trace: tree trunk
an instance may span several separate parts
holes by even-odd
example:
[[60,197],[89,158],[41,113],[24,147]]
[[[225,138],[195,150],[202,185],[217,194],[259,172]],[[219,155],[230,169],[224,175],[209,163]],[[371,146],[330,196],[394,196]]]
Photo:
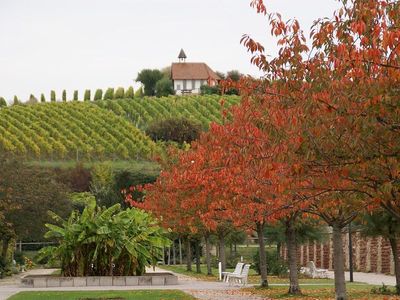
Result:
[[192,271],[192,260],[191,247],[190,238],[188,237],[186,241],[186,257],[187,271]]
[[201,273],[201,269],[200,254],[200,240],[196,240],[195,244],[196,266],[196,273]]
[[225,272],[226,267],[226,263],[225,246],[225,239],[224,235],[220,235],[219,238],[219,259],[221,263],[222,267],[222,272]]
[[335,288],[336,300],[343,300],[347,299],[346,290],[345,276],[344,269],[344,255],[343,251],[342,232],[342,227],[338,225],[333,225],[333,252],[334,272]]
[[172,245],[172,249],[173,261],[173,265],[176,265],[176,249],[175,244],[175,240],[174,238]]
[[207,271],[207,275],[212,275],[211,262],[211,255],[210,250],[211,252],[210,245],[209,236],[207,235],[205,236],[206,252],[206,259]]
[[296,234],[293,222],[291,218],[286,221],[286,233],[285,231],[286,236],[287,250],[288,258],[289,272],[289,276],[290,284],[288,294],[301,294],[298,277],[297,260]]
[[281,242],[277,242],[277,259],[280,259],[281,257],[281,249],[282,245]]
[[394,260],[395,273],[396,281],[396,291],[397,295],[400,295],[400,258],[399,256],[400,254],[397,247],[397,239],[395,238],[389,238],[389,240],[391,247]]
[[266,252],[265,248],[264,235],[264,223],[256,223],[258,240],[259,244],[259,261],[261,280],[261,287],[268,287],[267,272]]
[[181,238],[179,238],[179,261],[181,266],[183,264],[182,255],[182,245]]
[[8,252],[9,243],[10,239],[6,239],[8,238],[2,240],[2,251],[1,255],[4,261],[7,262],[7,250]]

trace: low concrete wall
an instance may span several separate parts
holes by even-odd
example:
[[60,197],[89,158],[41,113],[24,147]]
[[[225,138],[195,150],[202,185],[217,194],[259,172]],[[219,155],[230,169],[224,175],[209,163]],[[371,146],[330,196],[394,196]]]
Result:
[[49,276],[28,275],[21,278],[21,286],[24,287],[36,288],[51,287],[74,287],[97,286],[150,286],[175,285],[179,282],[177,276],[169,273],[160,273],[156,274],[151,274],[140,276],[101,276],[79,277],[71,277]]

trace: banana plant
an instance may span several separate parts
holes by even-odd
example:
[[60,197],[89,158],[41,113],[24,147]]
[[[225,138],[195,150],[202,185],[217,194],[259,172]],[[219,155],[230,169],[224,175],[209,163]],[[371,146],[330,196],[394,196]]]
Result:
[[164,247],[169,245],[170,241],[166,236],[167,232],[158,225],[156,220],[149,214],[139,209],[133,208],[122,210],[119,204],[107,208],[98,206],[93,198],[90,198],[83,212],[74,211],[66,221],[54,213],[50,214],[57,224],[45,224],[49,230],[44,237],[59,241],[59,246],[46,247],[40,251],[40,258],[47,258],[54,262],[60,261],[63,276],[83,276],[94,275],[98,276],[135,275],[142,275],[145,271],[145,267],[154,264],[161,256]]

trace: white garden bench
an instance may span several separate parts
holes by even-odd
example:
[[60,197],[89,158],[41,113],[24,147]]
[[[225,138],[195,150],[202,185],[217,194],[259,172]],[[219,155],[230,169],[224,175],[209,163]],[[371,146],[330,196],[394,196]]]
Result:
[[328,274],[326,269],[320,269],[316,268],[315,264],[313,261],[309,261],[306,267],[301,268],[300,272],[304,274],[313,278],[328,278]]
[[229,277],[232,275],[240,275],[242,271],[242,269],[244,265],[244,263],[238,262],[233,272],[222,272],[222,277],[224,282],[229,282]]
[[247,284],[248,279],[248,275],[250,267],[250,264],[245,264],[240,274],[241,275],[230,275],[228,281],[229,279],[229,282],[230,286],[232,282],[242,284],[243,286]]

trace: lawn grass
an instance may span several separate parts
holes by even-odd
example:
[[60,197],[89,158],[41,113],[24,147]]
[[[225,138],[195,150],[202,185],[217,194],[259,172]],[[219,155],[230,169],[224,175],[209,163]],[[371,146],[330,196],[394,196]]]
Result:
[[[264,298],[279,299],[300,299],[304,300],[325,299],[334,299],[335,294],[333,286],[325,286],[316,285],[312,286],[301,286],[302,295],[287,295],[288,287],[286,286],[272,286],[268,289],[262,288],[244,288],[243,290],[252,294],[258,295]],[[370,291],[374,287],[373,285],[352,283],[348,283],[347,286],[348,299],[369,299],[386,300],[393,299],[399,300],[400,296],[375,294]]]
[[62,300],[96,300],[103,300],[110,299],[127,300],[131,299],[152,300],[192,300],[195,298],[181,291],[175,290],[138,290],[136,291],[73,291],[69,292],[63,291],[51,291],[47,292],[43,291],[21,292],[7,299],[10,300],[49,300],[53,299]]

